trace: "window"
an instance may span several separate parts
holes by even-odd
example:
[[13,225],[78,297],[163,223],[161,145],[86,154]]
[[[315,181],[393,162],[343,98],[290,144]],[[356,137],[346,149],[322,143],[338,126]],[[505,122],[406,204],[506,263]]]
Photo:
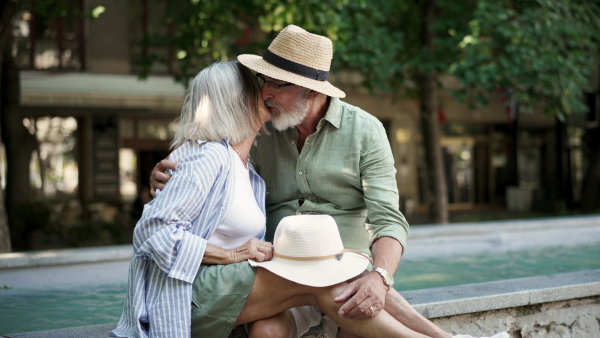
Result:
[[51,5],[42,6],[38,2],[38,8],[35,7],[36,2],[32,1],[28,3],[28,8],[21,12],[17,17],[14,33],[13,52],[20,69],[65,69],[80,70],[85,68],[83,22],[84,18],[83,11],[83,0],[65,0]]

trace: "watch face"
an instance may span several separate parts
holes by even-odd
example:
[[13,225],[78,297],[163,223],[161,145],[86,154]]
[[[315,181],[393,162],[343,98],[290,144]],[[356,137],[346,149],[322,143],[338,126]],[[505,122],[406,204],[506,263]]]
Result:
[[394,280],[392,276],[387,271],[385,274],[385,279],[384,277],[385,283],[389,286],[391,286],[394,282]]
[[383,277],[384,283],[388,286],[392,286],[394,282],[394,278],[393,277],[390,273],[385,270],[381,268],[376,268],[375,270]]

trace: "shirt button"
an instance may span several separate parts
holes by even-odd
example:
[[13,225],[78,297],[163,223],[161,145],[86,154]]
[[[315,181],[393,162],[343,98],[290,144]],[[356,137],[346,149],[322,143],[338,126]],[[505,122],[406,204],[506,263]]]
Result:
[[299,175],[303,175],[303,172],[301,171],[299,171]]
[[295,144],[295,141],[292,140],[291,143],[292,145]]

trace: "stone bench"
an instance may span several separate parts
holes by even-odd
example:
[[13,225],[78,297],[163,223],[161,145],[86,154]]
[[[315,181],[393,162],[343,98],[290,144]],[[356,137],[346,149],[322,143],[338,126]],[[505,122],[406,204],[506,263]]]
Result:
[[[467,333],[473,335],[488,335],[492,333],[505,330],[517,337],[526,337],[542,329],[549,335],[568,337],[595,337],[600,331],[600,277],[600,269],[559,274],[463,285],[402,292],[404,297],[422,314],[444,329],[454,333]],[[8,338],[80,338],[105,338],[116,323],[104,324],[25,333],[8,334],[1,336]],[[321,328],[317,327],[312,329],[306,337],[326,337]]]

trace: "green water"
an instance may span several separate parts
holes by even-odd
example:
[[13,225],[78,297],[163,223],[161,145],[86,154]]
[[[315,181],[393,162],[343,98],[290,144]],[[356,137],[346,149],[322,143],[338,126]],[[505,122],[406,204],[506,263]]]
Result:
[[117,322],[122,311],[126,290],[126,283],[104,285],[96,285],[92,288],[86,287],[73,287],[66,289],[6,289],[0,290],[0,334],[35,331],[69,327]]
[[395,276],[394,288],[399,291],[430,288],[472,283],[478,283],[499,280],[578,271],[600,268],[600,242],[595,244],[572,247],[550,247],[539,249],[476,255],[427,258],[422,260],[403,260],[399,269]]
[[[395,288],[400,291],[405,290],[428,288],[550,274],[600,268],[600,243],[575,247],[554,247],[537,250],[519,251],[495,254],[428,258],[424,260],[403,260],[401,267],[396,276]],[[0,334],[14,333],[117,322],[122,311],[127,284],[99,285],[91,287],[79,287],[64,289],[38,289],[34,290],[0,289]]]

